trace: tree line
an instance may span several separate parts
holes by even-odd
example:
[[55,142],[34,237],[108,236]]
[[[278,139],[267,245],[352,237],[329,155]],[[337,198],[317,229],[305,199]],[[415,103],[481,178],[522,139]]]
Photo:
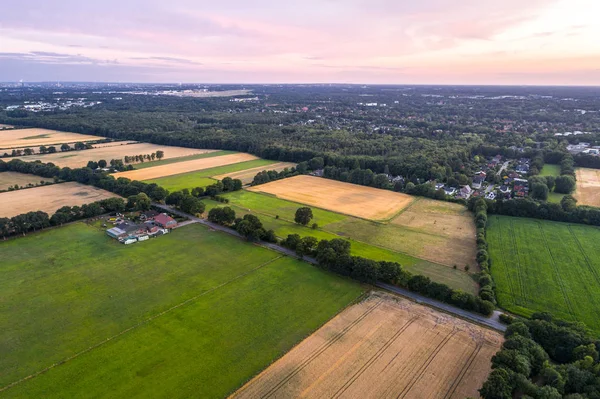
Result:
[[126,209],[126,204],[124,200],[120,198],[110,198],[79,206],[64,206],[57,210],[51,217],[45,212],[37,211],[20,214],[10,218],[0,218],[0,235],[5,239],[10,236],[15,235],[26,235],[26,233],[33,232],[52,226],[58,226],[67,223],[97,216],[113,211],[121,212]]
[[515,397],[549,399],[569,398],[573,399],[600,398],[600,371],[599,356],[600,342],[585,327],[582,323],[571,323],[556,319],[547,313],[534,313],[530,320],[515,320],[508,327],[505,333],[505,341],[501,349],[492,359],[492,371],[479,392],[484,399],[511,399]]
[[136,163],[140,162],[142,163],[146,161],[153,161],[156,159],[160,161],[164,156],[164,151],[160,150],[157,151],[152,153],[135,155],[124,156],[123,160],[125,164]]

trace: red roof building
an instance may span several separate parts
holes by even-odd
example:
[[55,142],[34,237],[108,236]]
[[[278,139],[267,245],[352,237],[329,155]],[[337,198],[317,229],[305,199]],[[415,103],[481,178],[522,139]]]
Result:
[[154,217],[154,222],[163,228],[169,228],[169,229],[173,228],[177,226],[177,222],[172,218],[166,214],[162,213]]

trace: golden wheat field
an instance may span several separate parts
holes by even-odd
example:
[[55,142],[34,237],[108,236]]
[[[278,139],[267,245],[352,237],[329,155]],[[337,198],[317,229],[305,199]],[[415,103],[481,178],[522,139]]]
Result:
[[600,170],[587,168],[577,168],[576,173],[577,181],[574,196],[577,200],[579,205],[600,206]]
[[0,190],[6,190],[10,187],[17,185],[20,187],[26,186],[30,184],[36,185],[41,183],[41,181],[50,182],[54,180],[51,178],[46,178],[35,175],[30,174],[26,174],[17,172],[6,171],[0,173]]
[[0,193],[0,217],[12,217],[24,213],[35,211],[42,211],[47,213],[51,216],[55,211],[64,206],[79,206],[104,199],[119,196],[109,192],[92,186],[84,185],[74,182],[62,183],[8,192]]
[[127,156],[143,155],[153,153],[161,149],[164,153],[164,159],[174,158],[210,152],[215,150],[196,149],[181,147],[167,146],[143,143],[108,146],[104,146],[87,150],[75,151],[59,152],[51,154],[24,156],[16,157],[24,161],[29,161],[40,160],[46,163],[50,162],[61,167],[68,167],[72,168],[85,167],[89,161],[98,161],[103,159],[108,162],[112,159],[122,159]]
[[280,198],[301,203],[344,214],[372,220],[388,220],[412,202],[414,197],[404,194],[322,178],[312,176],[300,175],[248,188],[250,191],[261,192],[274,195]]
[[0,149],[16,148],[21,147],[38,147],[42,145],[59,145],[63,143],[70,143],[92,141],[104,139],[104,137],[74,133],[56,131],[47,129],[35,128],[30,128],[26,129],[17,129],[0,131]]
[[478,390],[491,370],[490,358],[499,350],[503,339],[500,334],[400,298],[378,292],[360,303],[348,308],[232,395],[235,399],[259,398],[452,398],[479,397]]
[[[243,162],[258,159],[257,157],[246,153],[237,153],[234,154],[198,159],[151,167],[136,170],[121,172],[113,174],[114,178],[125,177],[134,180],[143,181],[168,176],[206,169],[221,166]],[[206,152],[210,150],[203,150]]]

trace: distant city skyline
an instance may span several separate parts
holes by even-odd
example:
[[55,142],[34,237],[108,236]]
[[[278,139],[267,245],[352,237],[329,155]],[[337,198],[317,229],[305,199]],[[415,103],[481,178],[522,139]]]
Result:
[[32,0],[28,2],[4,0],[0,21],[0,81],[60,81],[174,83],[294,83],[532,85],[600,85],[600,22],[600,3],[594,0],[506,0],[502,2],[486,0],[423,0],[416,2],[393,0],[306,0],[302,2],[286,2],[269,0],[216,2],[184,0],[109,0],[98,2]]

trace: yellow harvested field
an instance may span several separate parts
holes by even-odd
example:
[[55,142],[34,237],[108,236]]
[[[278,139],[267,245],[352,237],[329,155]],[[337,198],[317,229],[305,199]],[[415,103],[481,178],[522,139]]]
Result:
[[600,170],[588,168],[577,168],[576,173],[577,181],[574,196],[577,200],[579,205],[587,205],[600,207]]
[[51,216],[55,211],[64,206],[79,206],[104,199],[118,196],[110,192],[91,186],[84,185],[74,182],[69,182],[8,192],[0,193],[0,217],[10,217],[27,212],[40,210],[47,213]]
[[138,143],[140,143],[136,141],[112,141],[114,142],[101,143],[93,144],[93,148],[101,148],[118,146],[123,145],[128,145]]
[[147,180],[190,172],[221,166],[243,162],[258,159],[257,157],[246,153],[238,153],[234,154],[204,158],[186,161],[129,171],[112,174],[115,178],[124,177],[134,180],[142,181]]
[[104,137],[74,133],[56,131],[52,130],[36,128],[30,128],[28,129],[20,129],[0,131],[0,149],[23,147],[38,147],[41,145],[59,145],[63,143],[68,143],[92,141],[104,139]]
[[148,154],[161,150],[164,152],[164,159],[173,158],[205,153],[215,151],[210,150],[158,145],[146,143],[140,143],[136,144],[128,144],[96,148],[87,150],[75,151],[61,152],[50,154],[17,157],[25,161],[29,161],[40,160],[46,163],[50,162],[62,167],[68,167],[72,168],[85,167],[89,161],[98,161],[103,159],[109,162],[112,159],[122,159],[126,156]]
[[261,192],[271,194],[280,198],[301,203],[344,214],[372,220],[388,220],[412,202],[415,198],[408,195],[385,190],[336,181],[312,176],[301,175],[248,188],[250,191]]
[[232,395],[235,399],[256,398],[437,398],[452,398],[479,397],[478,390],[491,371],[491,357],[500,349],[503,339],[500,334],[400,298],[378,292],[362,302],[348,308]]
[[477,265],[476,258],[476,229],[472,213],[463,205],[423,198],[419,198],[408,207],[399,215],[391,221],[391,224],[403,226],[415,231],[442,237],[441,242],[431,241],[423,241],[423,257],[445,264],[463,266],[467,264],[473,267]]
[[20,187],[26,186],[30,184],[36,185],[41,183],[41,181],[51,182],[54,180],[51,178],[46,178],[35,175],[15,172],[6,171],[8,172],[0,172],[0,190],[6,190],[16,184]]
[[249,184],[253,181],[254,177],[260,172],[266,170],[274,170],[279,172],[287,168],[289,169],[296,166],[296,163],[286,162],[282,162],[278,163],[265,166],[253,168],[241,171],[213,176],[211,177],[215,179],[220,180],[226,177],[229,177],[233,179],[240,179],[244,185]]

